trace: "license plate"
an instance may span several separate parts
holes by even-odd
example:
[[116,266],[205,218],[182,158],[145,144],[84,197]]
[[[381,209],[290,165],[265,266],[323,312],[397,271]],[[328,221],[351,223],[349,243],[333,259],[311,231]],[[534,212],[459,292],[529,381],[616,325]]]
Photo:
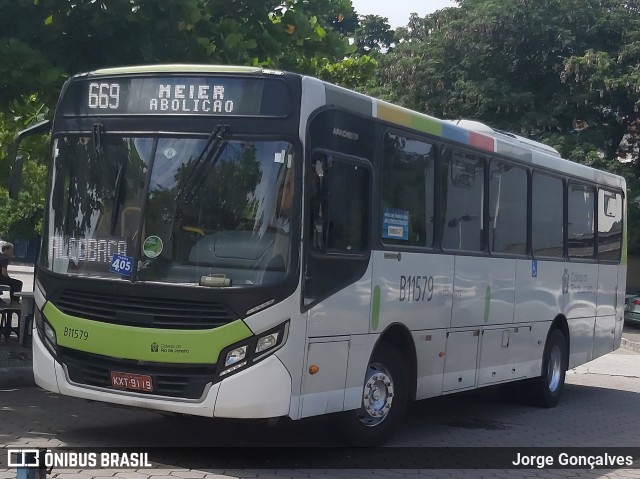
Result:
[[142,375],[111,371],[111,382],[113,387],[124,389],[136,390],[148,392],[153,392],[153,386],[151,377],[147,375]]

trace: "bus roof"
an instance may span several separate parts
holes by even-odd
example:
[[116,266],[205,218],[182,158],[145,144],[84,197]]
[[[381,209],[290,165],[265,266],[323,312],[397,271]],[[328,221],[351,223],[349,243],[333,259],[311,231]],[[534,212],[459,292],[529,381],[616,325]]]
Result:
[[120,75],[137,74],[160,73],[262,73],[264,69],[257,67],[238,66],[216,65],[184,64],[161,64],[159,65],[145,65],[122,67],[118,67],[101,69],[88,73],[89,76],[98,75]]

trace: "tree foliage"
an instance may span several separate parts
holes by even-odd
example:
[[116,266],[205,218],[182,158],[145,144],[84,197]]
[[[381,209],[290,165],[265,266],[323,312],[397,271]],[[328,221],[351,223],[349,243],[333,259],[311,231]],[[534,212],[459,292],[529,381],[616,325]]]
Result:
[[0,215],[0,237],[32,236],[40,230],[43,213],[45,172],[48,159],[46,138],[31,138],[22,145],[22,154],[26,159],[23,190],[18,201],[8,200],[6,190],[10,166],[6,160],[9,146],[17,132],[35,122],[51,116],[63,82],[72,74],[113,66],[160,63],[194,63],[256,65],[314,74],[322,70],[337,72],[325,75],[338,80],[356,77],[365,71],[372,73],[371,65],[356,63],[353,74],[348,72],[350,63],[340,63],[356,49],[347,41],[359,22],[349,0],[0,0],[0,103],[0,200],[4,206]]
[[357,49],[357,53],[361,55],[369,55],[379,53],[386,52],[393,46],[395,39],[395,33],[390,26],[387,18],[376,15],[365,15],[359,17],[359,23],[352,38]]
[[[397,31],[398,43],[393,52],[381,58],[377,93],[401,104],[439,117],[476,119],[497,128],[515,132],[554,146],[567,158],[627,176],[631,200],[637,198],[640,192],[637,178],[640,168],[637,158],[639,139],[640,73],[640,2],[621,0],[458,0],[459,8],[444,9],[422,18],[413,15],[407,27]],[[630,235],[636,247],[640,246],[640,212],[636,204],[630,202]],[[633,159],[631,164],[621,164],[618,158]]]

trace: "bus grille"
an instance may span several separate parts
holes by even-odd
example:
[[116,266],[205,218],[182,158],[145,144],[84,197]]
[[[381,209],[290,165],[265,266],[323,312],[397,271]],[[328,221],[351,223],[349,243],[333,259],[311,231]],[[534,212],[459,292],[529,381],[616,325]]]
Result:
[[61,361],[66,367],[70,380],[75,383],[117,390],[122,391],[111,386],[111,371],[147,375],[151,377],[153,385],[153,392],[134,391],[141,394],[191,399],[197,399],[202,397],[205,386],[215,381],[216,365],[188,365],[145,362],[113,358],[91,354],[67,348],[59,348]]
[[152,327],[170,329],[209,329],[221,326],[236,319],[222,303],[214,302],[116,295],[72,290],[62,290],[52,298],[52,303],[64,313],[74,316],[102,322],[142,327]]

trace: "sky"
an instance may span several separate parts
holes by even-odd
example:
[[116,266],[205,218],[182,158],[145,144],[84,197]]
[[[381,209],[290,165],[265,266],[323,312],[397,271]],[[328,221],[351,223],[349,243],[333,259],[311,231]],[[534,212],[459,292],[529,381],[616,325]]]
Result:
[[357,13],[361,15],[378,15],[383,17],[387,17],[392,28],[396,28],[400,26],[406,26],[411,13],[417,13],[420,17],[437,10],[448,7],[456,6],[457,4],[451,0],[352,0],[352,3]]

